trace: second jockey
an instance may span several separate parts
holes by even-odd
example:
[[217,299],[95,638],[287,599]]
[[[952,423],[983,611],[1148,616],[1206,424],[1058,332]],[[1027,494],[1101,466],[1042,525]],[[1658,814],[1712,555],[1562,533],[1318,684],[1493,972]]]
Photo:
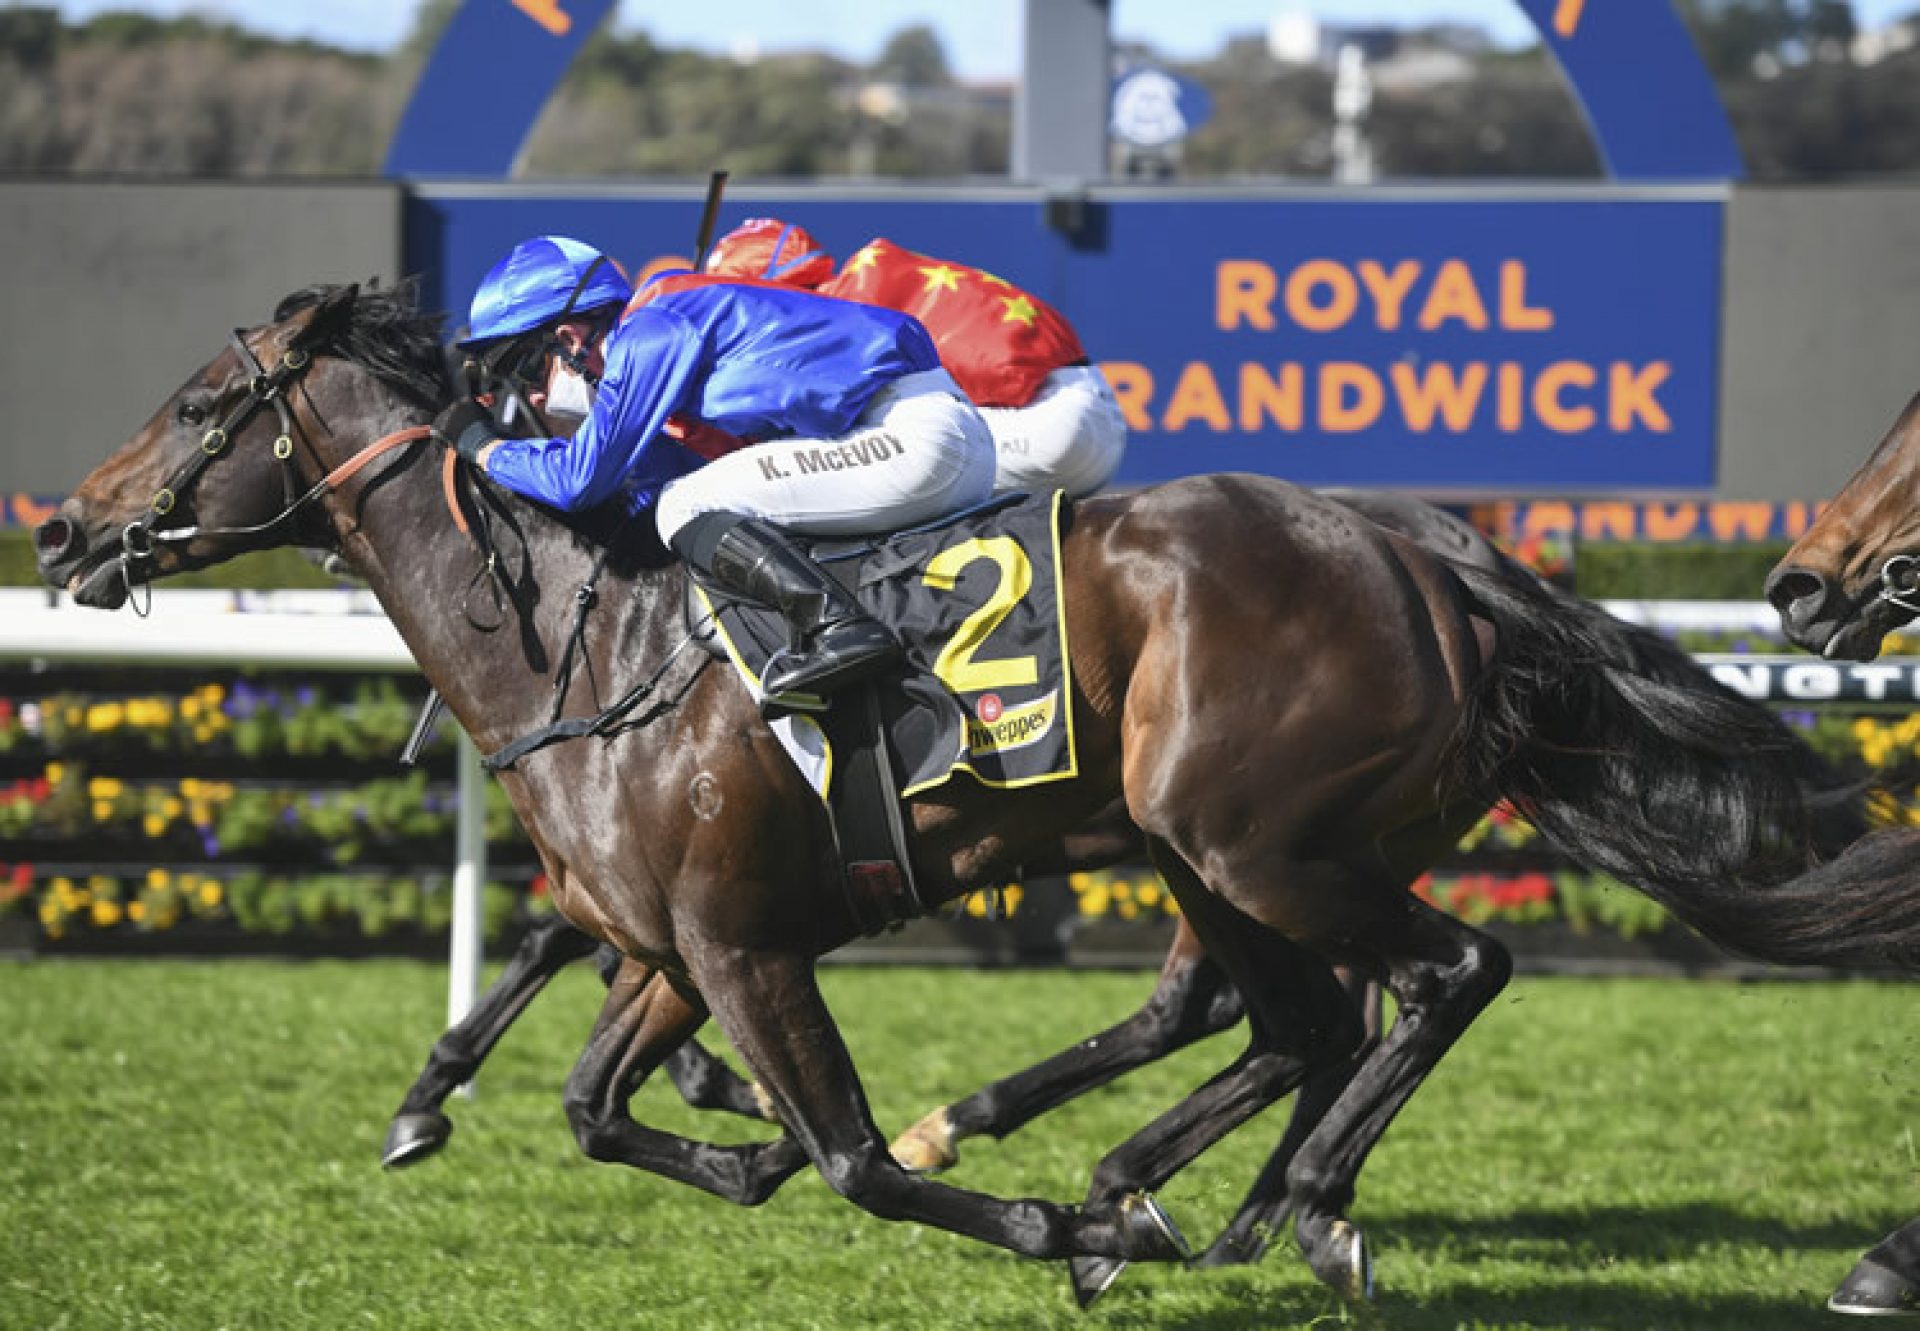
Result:
[[[633,514],[651,509],[661,539],[693,568],[730,592],[777,608],[788,621],[791,645],[768,661],[761,687],[770,703],[795,694],[825,695],[886,670],[902,656],[898,641],[786,535],[868,535],[934,520],[986,501],[994,484],[994,444],[983,420],[943,367],[927,330],[903,314],[767,284],[713,283],[664,294],[622,317],[631,290],[610,259],[566,236],[540,236],[520,243],[488,273],[472,299],[467,349],[546,388],[528,398],[536,409],[586,416],[571,438],[507,438],[484,408],[465,398],[443,411],[434,426],[443,439],[505,487],[565,511],[617,501]],[[670,416],[758,441],[710,462],[666,432]]]
[[1102,373],[1090,363],[1072,327],[1054,307],[992,274],[954,262],[926,256],[877,238],[852,255],[836,275],[833,261],[804,229],[773,219],[751,219],[718,241],[704,266],[707,274],[774,282],[909,313],[932,334],[942,362],[987,421],[998,453],[997,490],[1041,492],[1058,488],[1077,498],[1103,487],[1117,469],[1125,449],[1126,427],[1123,412]]

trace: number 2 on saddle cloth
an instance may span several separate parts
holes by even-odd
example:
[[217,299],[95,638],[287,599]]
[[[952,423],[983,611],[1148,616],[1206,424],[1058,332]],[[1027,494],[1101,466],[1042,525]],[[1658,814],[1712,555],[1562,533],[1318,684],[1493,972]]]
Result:
[[[1071,677],[1058,570],[1060,525],[1071,517],[1061,492],[1040,496],[1006,496],[941,523],[883,537],[813,544],[813,558],[852,588],[863,607],[897,632],[905,645],[910,670],[900,679],[881,681],[881,705],[902,799],[934,789],[962,772],[993,788],[1015,788],[1077,776],[1071,717]],[[695,586],[698,609],[711,615],[729,659],[757,695],[764,662],[788,641],[780,615]],[[833,760],[824,730],[803,714],[781,736],[818,792]]]

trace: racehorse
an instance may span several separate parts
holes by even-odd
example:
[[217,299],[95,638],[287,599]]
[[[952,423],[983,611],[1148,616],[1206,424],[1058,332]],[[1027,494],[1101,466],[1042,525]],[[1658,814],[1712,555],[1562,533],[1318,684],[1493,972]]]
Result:
[[[1237,994],[1182,921],[1148,1001],[1127,1019],[1047,1059],[933,1111],[894,1140],[891,1151],[902,1164],[925,1173],[953,1166],[961,1141],[983,1135],[1002,1138],[1083,1093],[1236,1024],[1245,1014]],[[428,1158],[446,1145],[453,1128],[442,1107],[456,1088],[474,1078],[488,1053],[548,980],[567,964],[591,954],[609,982],[619,955],[553,916],[530,927],[499,976],[464,1019],[441,1036],[395,1114],[382,1149],[382,1164],[397,1169]],[[1393,493],[1327,491],[1330,497],[1437,556],[1513,579],[1534,578],[1476,529],[1431,504]],[[1285,1170],[1325,1097],[1302,1096],[1276,1150],[1232,1222],[1198,1260],[1207,1265],[1249,1262],[1262,1255],[1286,1212]],[[1816,800],[1810,831],[1818,858],[1833,857],[1868,831],[1864,795],[1782,725],[1774,756]],[[1583,618],[1625,668],[1681,689],[1734,697],[1687,654],[1659,635],[1616,620],[1594,605],[1547,587],[1569,616]],[[763,1095],[693,1040],[669,1057],[663,1068],[689,1105],[761,1118],[773,1117]],[[1102,867],[1144,855],[1144,842],[1117,805],[1023,872],[1041,876]],[[1377,1038],[1381,1014],[1375,989],[1351,983],[1371,1039]],[[1767,725],[1765,709],[1754,703],[1755,723]],[[1089,1286],[1080,1288],[1083,1300],[1098,1292]]]
[[[856,934],[822,811],[737,680],[685,646],[685,573],[650,541],[619,543],[577,640],[569,588],[583,586],[605,547],[552,513],[474,482],[432,444],[426,422],[450,391],[434,320],[391,294],[340,287],[295,293],[265,326],[238,333],[35,532],[42,575],[86,605],[117,608],[139,583],[255,548],[289,543],[335,548],[368,583],[463,727],[489,753],[544,724],[559,682],[563,707],[624,679],[649,706],[603,735],[534,753],[501,778],[570,920],[625,955],[565,1099],[587,1150],[754,1205],[811,1162],[838,1193],[882,1218],[915,1220],[1038,1258],[1176,1260],[1185,1248],[1159,1206],[1116,1180],[1156,1187],[1224,1134],[1317,1073],[1331,1100],[1286,1170],[1297,1236],[1313,1269],[1337,1288],[1356,1289],[1364,1254],[1339,1191],[1405,1101],[1509,976],[1500,944],[1407,893],[1408,868],[1451,844],[1487,803],[1502,797],[1576,857],[1636,884],[1723,946],[1780,962],[1920,961],[1920,887],[1852,874],[1848,856],[1806,873],[1806,806],[1792,781],[1752,756],[1768,742],[1747,711],[1627,674],[1541,591],[1443,563],[1326,499],[1262,477],[1201,476],[1077,506],[1060,544],[1080,764],[1073,780],[1008,792],[950,783],[909,803],[915,870],[933,904],[1003,880],[1009,868],[1121,797],[1196,936],[1247,1004],[1251,1037],[1241,1058],[1103,1160],[1083,1207],[967,1192],[902,1169],[889,1155],[813,973],[817,958]],[[628,1113],[629,1092],[712,1014],[771,1100],[785,1134],[770,1143],[717,1147],[642,1127]],[[1337,962],[1378,980],[1396,997],[1398,1020],[1374,1047],[1331,969]],[[582,669],[557,671],[554,644],[577,641]]]
[[[1920,472],[1920,397],[1915,397],[1856,474],[1772,570],[1765,587],[1788,638],[1802,648],[1832,658],[1866,661],[1878,656],[1887,634],[1920,615],[1920,505],[1913,499]],[[1920,1218],[1915,1218],[1867,1253],[1836,1291],[1828,1306],[1837,1311],[1867,1314],[1920,1313]],[[1920,833],[1886,833],[1876,842],[1884,874],[1911,873]]]

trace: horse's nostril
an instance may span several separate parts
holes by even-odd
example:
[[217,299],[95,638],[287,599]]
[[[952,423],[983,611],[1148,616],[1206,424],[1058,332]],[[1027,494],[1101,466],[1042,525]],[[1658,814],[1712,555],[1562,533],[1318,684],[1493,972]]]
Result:
[[43,560],[54,560],[66,555],[76,539],[77,531],[71,522],[62,517],[54,517],[41,524],[35,531],[34,540],[36,551]]
[[1826,597],[1828,586],[1826,579],[1813,571],[1798,567],[1778,569],[1769,579],[1766,589],[1767,600],[1783,616],[1798,605],[1819,605]]

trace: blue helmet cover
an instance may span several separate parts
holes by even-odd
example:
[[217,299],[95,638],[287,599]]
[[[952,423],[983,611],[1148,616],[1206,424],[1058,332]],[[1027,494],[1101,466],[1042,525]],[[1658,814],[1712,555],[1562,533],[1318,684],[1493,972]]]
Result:
[[632,295],[631,286],[616,266],[593,247],[566,236],[538,236],[520,243],[490,270],[476,291],[470,305],[469,334],[459,345],[468,346],[523,333],[559,317],[570,309],[581,314],[613,304],[624,305]]

